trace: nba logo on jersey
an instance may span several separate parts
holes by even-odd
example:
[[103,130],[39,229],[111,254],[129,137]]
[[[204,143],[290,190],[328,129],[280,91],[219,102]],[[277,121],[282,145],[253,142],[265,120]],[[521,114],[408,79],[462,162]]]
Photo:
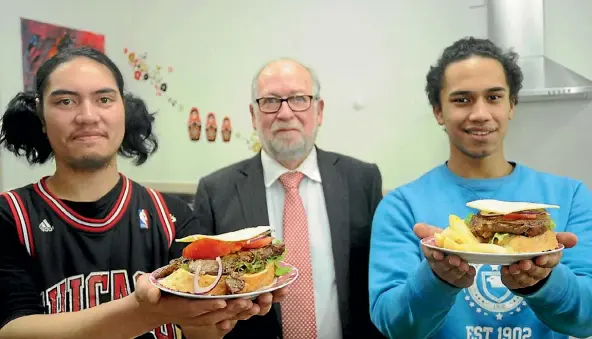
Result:
[[140,222],[140,228],[143,229],[147,229],[149,228],[149,224],[148,213],[145,209],[140,209],[138,210]]

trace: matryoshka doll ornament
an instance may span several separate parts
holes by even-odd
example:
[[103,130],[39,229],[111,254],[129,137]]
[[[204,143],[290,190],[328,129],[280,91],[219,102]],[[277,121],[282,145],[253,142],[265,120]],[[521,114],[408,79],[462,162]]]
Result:
[[221,132],[222,138],[224,142],[229,142],[231,138],[232,128],[230,120],[228,116],[224,116],[221,128]]
[[201,120],[199,114],[199,110],[195,107],[193,107],[190,112],[189,118],[188,121],[188,128],[189,136],[190,140],[194,141],[198,141],[200,140],[201,132],[201,126],[202,128]]
[[215,141],[217,133],[217,129],[216,118],[213,112],[209,112],[207,116],[206,129],[206,134],[207,140],[211,142]]

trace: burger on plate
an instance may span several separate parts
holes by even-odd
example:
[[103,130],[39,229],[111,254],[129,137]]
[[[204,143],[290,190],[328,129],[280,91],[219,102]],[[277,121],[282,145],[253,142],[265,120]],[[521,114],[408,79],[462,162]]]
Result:
[[499,245],[517,253],[543,252],[556,249],[559,245],[554,231],[555,225],[547,209],[560,207],[553,205],[523,202],[512,202],[487,199],[469,202],[466,206],[479,210],[477,214],[469,215],[465,221],[473,234],[481,242]]
[[285,251],[285,244],[271,236],[271,226],[257,226],[214,236],[202,235],[195,235],[176,240],[190,244],[183,249],[182,257],[172,260],[166,268],[160,271],[157,277],[158,283],[165,287],[175,291],[197,294],[212,295],[228,295],[254,292],[273,284],[275,278],[290,272],[290,268],[280,264],[284,257]]

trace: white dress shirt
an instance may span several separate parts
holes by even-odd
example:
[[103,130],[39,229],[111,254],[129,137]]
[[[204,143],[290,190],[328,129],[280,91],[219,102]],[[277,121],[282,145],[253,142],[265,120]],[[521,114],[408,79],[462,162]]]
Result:
[[[330,228],[326,208],[321,176],[318,166],[316,148],[313,148],[309,155],[295,171],[303,172],[304,177],[299,187],[299,192],[303,202],[307,217],[312,264],[317,329],[319,339],[342,339],[341,324],[339,315],[338,300]],[[285,193],[283,186],[278,180],[281,175],[290,171],[262,151],[261,156],[266,193],[269,221],[276,238],[283,239],[283,216]]]

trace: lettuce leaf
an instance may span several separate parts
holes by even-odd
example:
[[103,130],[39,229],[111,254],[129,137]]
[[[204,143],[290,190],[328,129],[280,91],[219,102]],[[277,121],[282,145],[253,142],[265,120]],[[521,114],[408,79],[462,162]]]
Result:
[[289,273],[293,269],[290,267],[284,266],[280,266],[280,261],[275,261],[275,276],[278,277]]
[[280,266],[280,262],[284,260],[286,254],[286,250],[284,250],[284,252],[279,256],[268,259],[274,261],[275,267],[275,276],[278,277],[287,274],[291,272],[292,268],[290,267]]
[[464,221],[466,225],[469,225],[471,220],[472,219],[474,215],[473,213],[469,213],[465,218]]
[[495,233],[493,237],[490,239],[489,243],[492,244],[493,244],[496,239],[498,244],[504,239],[511,234],[507,233]]
[[250,262],[245,262],[245,261],[238,263],[238,271],[245,274],[253,274],[258,273],[262,271],[266,268],[269,263],[274,263],[275,267],[275,276],[281,276],[290,272],[292,268],[280,266],[280,262],[284,260],[286,252],[285,250],[281,255],[277,256],[272,256],[265,260],[261,260],[260,258],[256,257]]

